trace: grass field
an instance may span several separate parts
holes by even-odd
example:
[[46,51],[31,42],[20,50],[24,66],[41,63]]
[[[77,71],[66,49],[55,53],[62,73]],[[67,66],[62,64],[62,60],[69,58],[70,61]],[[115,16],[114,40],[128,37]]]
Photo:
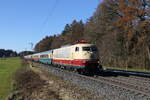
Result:
[[4,59],[0,58],[0,100],[5,100],[8,95],[12,90],[13,89],[12,84],[12,79],[13,75],[15,72],[15,71],[21,67],[21,59],[17,58],[8,58]]

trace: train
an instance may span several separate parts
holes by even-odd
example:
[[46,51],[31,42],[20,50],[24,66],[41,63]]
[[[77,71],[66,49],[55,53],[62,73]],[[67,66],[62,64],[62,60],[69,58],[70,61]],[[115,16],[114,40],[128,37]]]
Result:
[[79,73],[94,73],[98,71],[99,71],[100,65],[99,60],[99,56],[98,58],[99,53],[97,48],[96,45],[90,43],[85,40],[81,40],[64,46],[62,46],[59,48],[51,50],[38,53],[37,53],[30,55],[24,56],[25,59],[30,60],[41,63],[56,66],[60,68],[69,69],[71,69],[78,72]]

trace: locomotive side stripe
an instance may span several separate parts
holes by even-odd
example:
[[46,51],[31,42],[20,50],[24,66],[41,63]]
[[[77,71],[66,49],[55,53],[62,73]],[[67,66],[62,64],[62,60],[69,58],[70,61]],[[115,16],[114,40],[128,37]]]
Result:
[[71,60],[61,60],[55,59],[54,58],[53,63],[62,64],[68,65],[79,66],[86,66],[86,63],[98,63],[98,60],[95,60],[91,61],[93,60],[90,61],[86,59],[82,60],[81,59]]

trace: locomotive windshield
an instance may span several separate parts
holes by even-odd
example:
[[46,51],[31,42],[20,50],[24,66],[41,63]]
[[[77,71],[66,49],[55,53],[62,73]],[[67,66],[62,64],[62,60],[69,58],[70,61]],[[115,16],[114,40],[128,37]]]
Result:
[[82,47],[82,50],[85,51],[97,51],[97,48],[94,46],[90,46],[92,47]]

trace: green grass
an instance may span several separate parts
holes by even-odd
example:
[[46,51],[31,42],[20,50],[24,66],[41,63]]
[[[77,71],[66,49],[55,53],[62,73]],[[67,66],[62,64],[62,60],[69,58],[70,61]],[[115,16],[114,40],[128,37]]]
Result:
[[13,79],[12,81],[13,75],[16,71],[18,69],[21,67],[21,59],[17,58],[8,58],[4,59],[0,58],[0,100],[5,100],[6,98],[13,89],[12,83]]
[[114,67],[103,66],[103,68],[107,68],[111,69],[122,70],[132,71],[145,72],[150,72],[150,70],[139,69],[135,68],[129,68],[125,69],[127,68]]

